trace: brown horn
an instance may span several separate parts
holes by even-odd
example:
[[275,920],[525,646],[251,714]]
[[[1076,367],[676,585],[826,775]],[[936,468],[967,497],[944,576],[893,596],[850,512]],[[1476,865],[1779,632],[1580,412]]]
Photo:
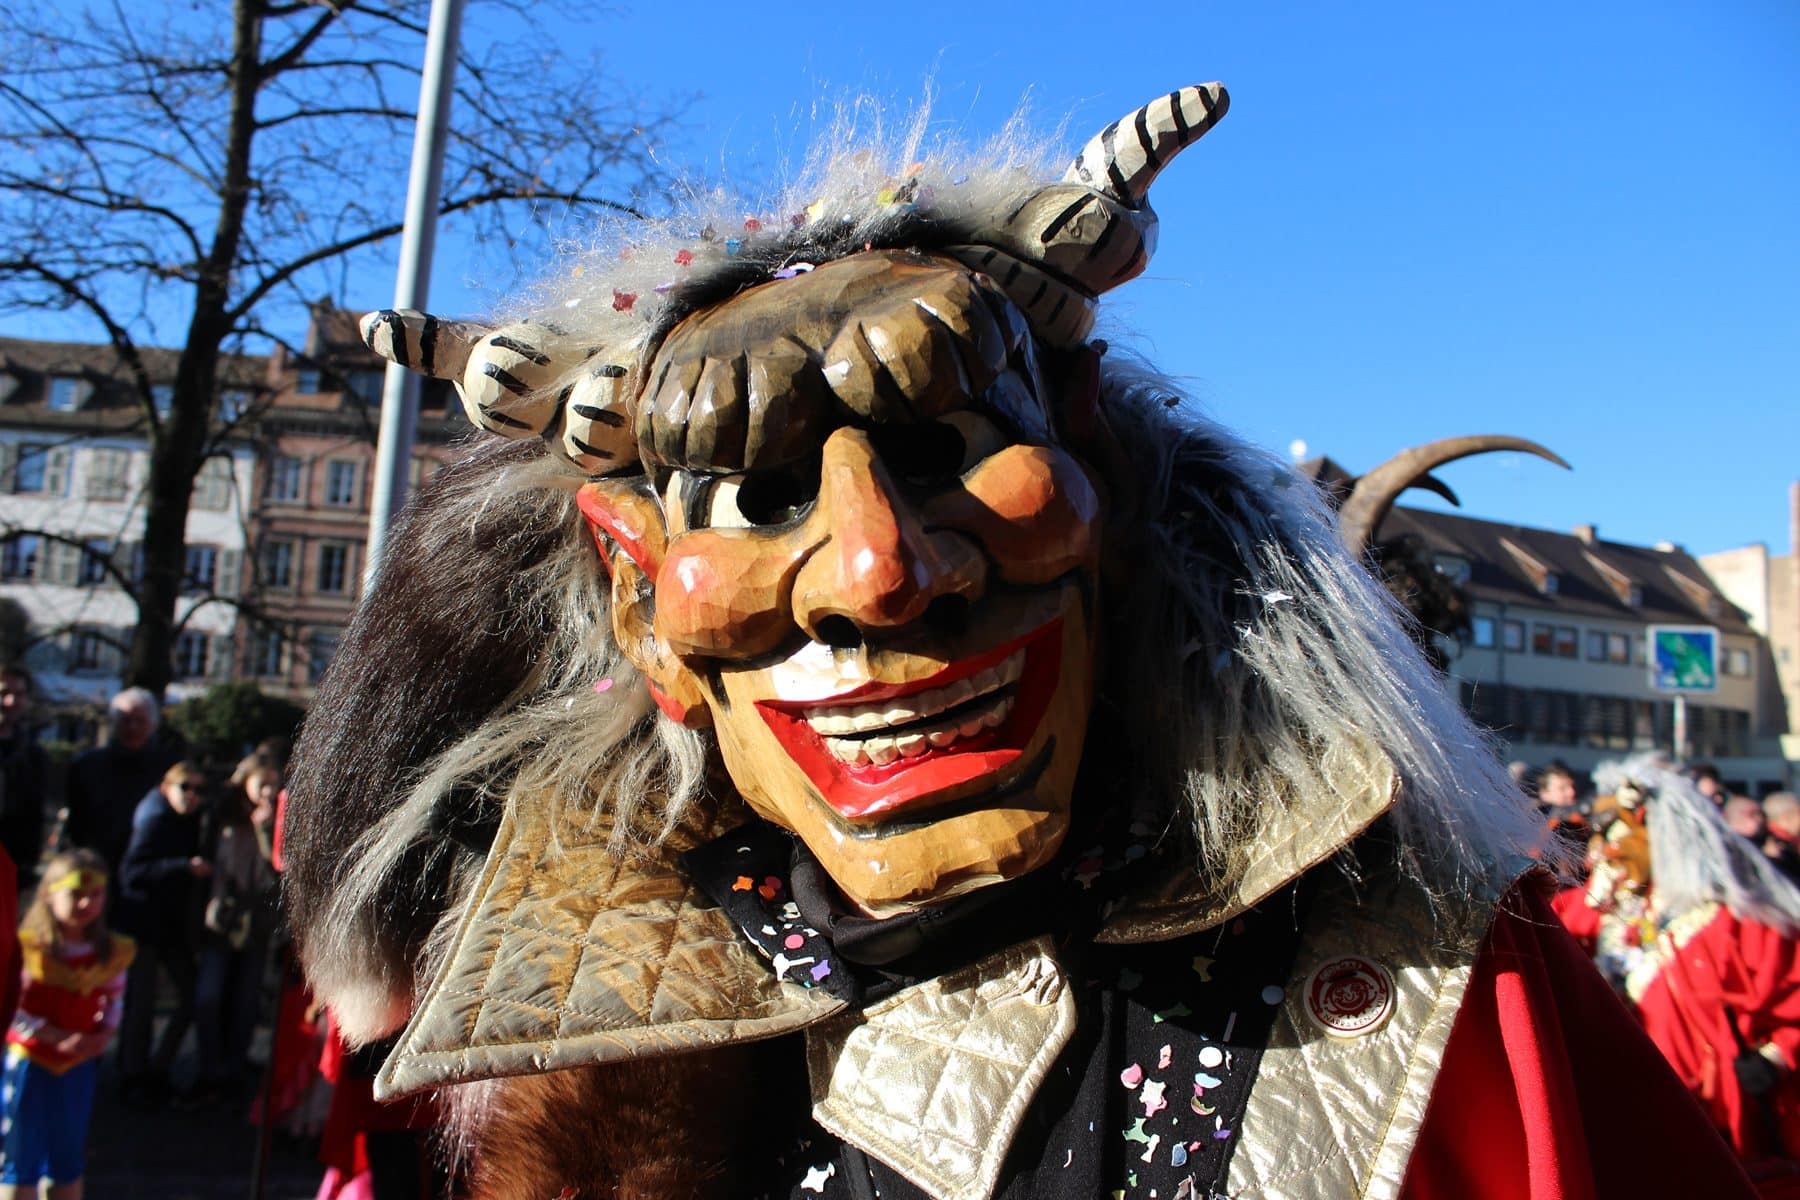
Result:
[[1341,541],[1357,558],[1363,555],[1400,494],[1429,475],[1431,471],[1450,462],[1483,453],[1507,450],[1529,453],[1569,470],[1569,464],[1554,452],[1531,440],[1503,435],[1472,435],[1442,439],[1403,451],[1358,479],[1338,512]]

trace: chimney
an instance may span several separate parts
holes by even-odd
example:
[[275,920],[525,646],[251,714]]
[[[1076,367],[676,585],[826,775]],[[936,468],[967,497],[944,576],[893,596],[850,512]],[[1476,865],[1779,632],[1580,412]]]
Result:
[[1789,499],[1790,503],[1790,555],[1800,555],[1800,481],[1790,483]]
[[1584,544],[1590,546],[1594,545],[1597,539],[1597,526],[1593,524],[1579,524],[1574,527],[1573,534]]

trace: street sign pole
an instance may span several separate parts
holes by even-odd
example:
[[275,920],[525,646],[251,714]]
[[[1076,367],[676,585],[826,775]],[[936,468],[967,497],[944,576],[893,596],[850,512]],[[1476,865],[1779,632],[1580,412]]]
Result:
[[1677,692],[1673,698],[1673,756],[1679,764],[1687,761],[1687,698],[1685,693]]
[[[464,0],[432,0],[394,302],[394,308],[423,309],[427,303],[444,156]],[[383,555],[387,530],[404,502],[408,485],[421,388],[420,377],[391,362],[385,374],[364,577],[365,594],[373,583]]]

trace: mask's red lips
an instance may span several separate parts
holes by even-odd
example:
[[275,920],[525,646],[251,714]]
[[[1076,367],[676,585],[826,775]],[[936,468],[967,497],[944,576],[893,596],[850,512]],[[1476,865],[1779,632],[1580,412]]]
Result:
[[[893,813],[929,801],[946,791],[980,777],[1002,771],[1018,760],[1034,735],[1059,681],[1063,621],[1060,617],[1024,635],[975,656],[954,662],[930,677],[904,684],[873,682],[814,702],[762,701],[756,706],[780,743],[839,816],[852,821]],[[896,699],[942,688],[1002,663],[1021,649],[1025,654],[1010,713],[999,726],[884,764],[850,765],[831,752],[805,718],[806,711]]]

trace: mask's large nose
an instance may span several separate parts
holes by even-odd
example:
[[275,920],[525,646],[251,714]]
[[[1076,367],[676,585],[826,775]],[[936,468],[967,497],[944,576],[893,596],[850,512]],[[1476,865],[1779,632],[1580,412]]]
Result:
[[934,615],[956,622],[965,606],[983,594],[986,563],[973,541],[949,530],[928,530],[885,468],[865,431],[843,428],[830,435],[823,448],[820,489],[813,519],[828,533],[795,575],[792,599],[795,622],[814,639],[834,645],[850,645]]

